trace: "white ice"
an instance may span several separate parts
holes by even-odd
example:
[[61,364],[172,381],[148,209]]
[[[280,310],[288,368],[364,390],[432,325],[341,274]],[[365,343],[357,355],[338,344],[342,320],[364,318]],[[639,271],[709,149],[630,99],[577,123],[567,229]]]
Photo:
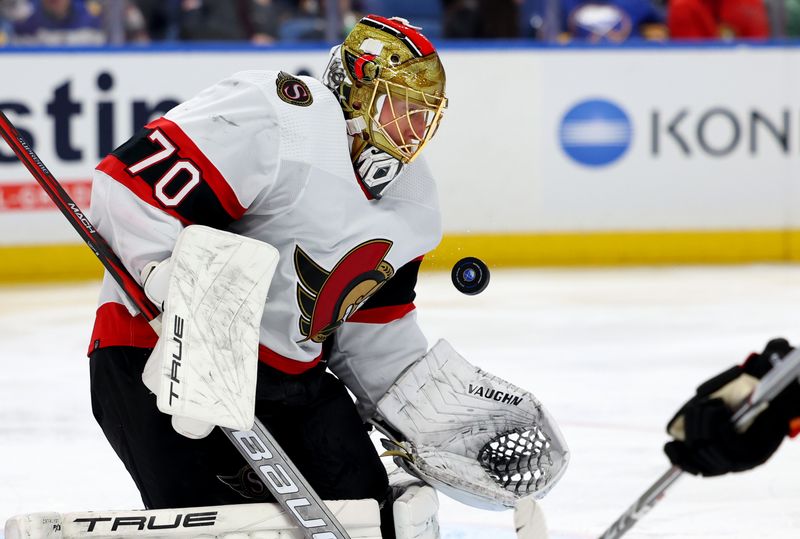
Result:
[[[419,317],[431,341],[445,336],[462,354],[476,364],[534,392],[557,418],[573,453],[566,476],[541,503],[555,539],[596,537],[669,466],[661,450],[666,422],[699,382],[739,361],[778,334],[800,343],[800,266],[762,266],[494,271],[487,291],[471,298],[457,293],[444,273],[423,273],[418,289]],[[65,511],[141,508],[137,491],[91,417],[86,352],[98,283],[76,285],[0,288],[0,521],[14,514],[44,510]],[[800,538],[800,441],[788,441],[766,465],[748,473],[713,479],[683,477],[659,504],[630,531],[628,538]],[[444,538],[514,538],[511,513],[476,511],[441,496]]]

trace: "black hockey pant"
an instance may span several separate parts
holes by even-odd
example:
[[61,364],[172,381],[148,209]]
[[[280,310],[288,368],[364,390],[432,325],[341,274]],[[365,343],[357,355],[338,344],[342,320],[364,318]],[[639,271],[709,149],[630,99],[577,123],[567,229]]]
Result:
[[[217,428],[205,439],[193,440],[176,433],[171,426],[171,417],[158,411],[155,396],[142,384],[141,375],[150,350],[130,347],[111,347],[95,350],[90,357],[91,392],[93,413],[108,440],[136,483],[146,507],[152,509],[273,501],[266,489],[223,433]],[[298,376],[287,375],[259,363],[256,414],[322,499],[358,499],[373,498],[383,503],[389,491],[386,473],[355,406],[342,383],[326,371],[324,363]]]

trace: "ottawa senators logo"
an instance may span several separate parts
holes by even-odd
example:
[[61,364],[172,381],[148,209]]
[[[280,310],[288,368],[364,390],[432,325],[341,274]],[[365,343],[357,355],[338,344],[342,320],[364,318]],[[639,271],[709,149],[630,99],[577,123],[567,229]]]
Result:
[[281,100],[287,103],[304,107],[313,104],[313,97],[310,90],[304,81],[282,71],[278,75],[276,81],[277,93]]
[[267,500],[272,496],[256,473],[249,465],[244,465],[236,474],[229,476],[218,475],[217,478],[223,483],[244,497],[249,499],[262,501]]
[[309,257],[298,245],[295,249],[294,262],[299,281],[297,288],[297,301],[301,314],[299,322],[300,333],[307,338],[299,342],[310,341],[321,343],[332,333],[394,274],[392,266],[384,260],[392,245],[392,241],[382,239],[365,242],[350,251],[328,272]]

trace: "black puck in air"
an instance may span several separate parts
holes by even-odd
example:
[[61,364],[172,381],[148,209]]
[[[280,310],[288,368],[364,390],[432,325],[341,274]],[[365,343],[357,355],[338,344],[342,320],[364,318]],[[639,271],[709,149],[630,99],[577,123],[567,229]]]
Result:
[[490,277],[490,273],[486,264],[478,258],[472,257],[467,257],[458,261],[454,266],[451,273],[452,282],[459,291],[467,295],[475,295],[481,293],[488,285]]

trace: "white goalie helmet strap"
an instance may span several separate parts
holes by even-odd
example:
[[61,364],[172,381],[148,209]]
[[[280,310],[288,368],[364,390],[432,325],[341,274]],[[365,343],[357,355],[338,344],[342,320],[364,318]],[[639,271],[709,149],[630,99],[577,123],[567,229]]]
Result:
[[367,144],[361,150],[353,159],[354,168],[358,179],[364,189],[375,199],[380,199],[388,186],[398,178],[404,167],[402,162],[377,147]]
[[341,58],[341,45],[337,45],[330,49],[329,55],[330,55],[329,61],[323,73],[322,80],[323,84],[331,90],[341,101],[342,97],[341,92],[342,85],[345,81],[350,82],[346,71],[343,66]]

